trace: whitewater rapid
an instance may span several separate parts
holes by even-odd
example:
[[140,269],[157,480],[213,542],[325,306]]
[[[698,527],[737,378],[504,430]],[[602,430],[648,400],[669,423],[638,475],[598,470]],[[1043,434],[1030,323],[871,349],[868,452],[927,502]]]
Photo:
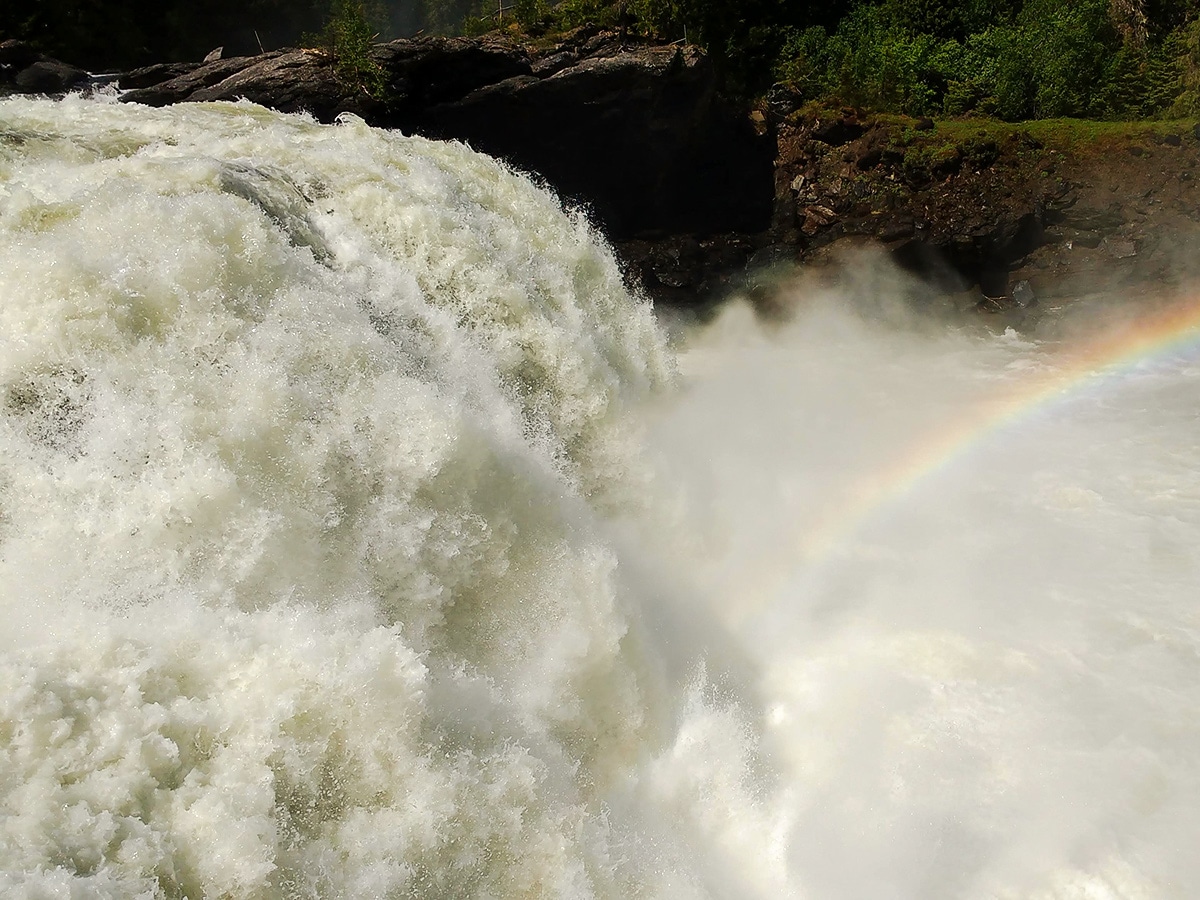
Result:
[[739,305],[671,350],[647,302],[627,292],[616,260],[585,219],[534,183],[466,147],[375,130],[352,118],[330,127],[245,104],[187,105],[161,110],[77,98],[0,101],[0,896],[18,898],[1190,897],[1200,886],[1191,848],[1199,836],[1200,495],[1196,357],[1179,352],[1065,396],[891,492],[872,477],[1023,381],[1062,366],[1064,338],[1041,340],[897,319],[877,304],[883,285],[834,294],[796,286],[794,322],[770,329]]

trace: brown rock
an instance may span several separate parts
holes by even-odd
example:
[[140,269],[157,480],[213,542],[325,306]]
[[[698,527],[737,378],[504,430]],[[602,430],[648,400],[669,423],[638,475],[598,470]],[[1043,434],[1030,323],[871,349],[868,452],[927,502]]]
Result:
[[[139,88],[130,90],[121,97],[122,101],[159,107],[190,100],[197,91],[219,84],[244,69],[258,65],[283,54],[275,52],[256,57],[232,57],[190,67],[176,76]],[[146,67],[129,73],[134,82],[141,82],[149,71]],[[123,88],[127,87],[124,74],[117,78],[118,87]]]

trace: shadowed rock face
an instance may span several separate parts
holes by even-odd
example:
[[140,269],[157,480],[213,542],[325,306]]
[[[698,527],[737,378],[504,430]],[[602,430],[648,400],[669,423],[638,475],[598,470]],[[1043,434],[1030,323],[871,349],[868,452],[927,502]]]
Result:
[[499,39],[436,38],[395,41],[375,47],[374,58],[385,74],[385,99],[377,99],[339,78],[330,58],[316,51],[297,50],[200,64],[181,73],[160,66],[119,77],[120,85],[139,84],[122,99],[157,106],[186,101],[247,99],[283,111],[307,110],[324,122],[351,111],[373,124],[438,138],[460,140],[542,177],[569,201],[585,204],[613,239],[672,234],[764,231],[771,219],[774,142],[757,132],[743,110],[724,102],[716,91],[716,77],[706,57],[694,48],[622,45],[615,36],[602,34],[568,41],[537,53]]
[[8,92],[39,94],[60,94],[87,83],[90,77],[87,72],[40,53],[26,43],[14,40],[0,41],[0,96]]
[[339,81],[329,59],[316,51],[293,50],[272,52],[252,57],[235,57],[179,67],[169,65],[151,66],[118,76],[118,87],[133,87],[121,97],[123,101],[155,106],[164,106],[181,102],[246,99],[286,112],[308,111],[327,122],[343,111],[360,111],[354,93]]
[[462,98],[426,107],[409,125],[422,133],[466,140],[475,147],[541,174],[564,195],[588,203],[614,239],[681,233],[751,232],[764,230],[770,220],[772,197],[772,142],[758,136],[745,113],[724,105],[715,92],[715,79],[707,59],[697,51],[665,47],[644,47],[579,60],[546,77],[518,75],[473,91]]

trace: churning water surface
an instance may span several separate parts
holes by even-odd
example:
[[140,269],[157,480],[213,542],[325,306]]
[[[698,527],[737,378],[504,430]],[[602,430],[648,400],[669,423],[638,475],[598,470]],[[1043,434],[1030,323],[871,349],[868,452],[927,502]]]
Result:
[[1191,898],[1200,888],[1200,631],[1200,374],[1188,314],[1129,316],[1118,330],[1051,339],[900,320],[880,301],[888,281],[838,294],[797,286],[793,321],[765,329],[740,305],[681,338],[677,364],[648,306],[628,295],[610,250],[547,192],[468,148],[373,130],[353,119],[332,127],[242,104],[194,105],[158,110],[71,98],[0,104],[0,895],[14,898],[420,897]]

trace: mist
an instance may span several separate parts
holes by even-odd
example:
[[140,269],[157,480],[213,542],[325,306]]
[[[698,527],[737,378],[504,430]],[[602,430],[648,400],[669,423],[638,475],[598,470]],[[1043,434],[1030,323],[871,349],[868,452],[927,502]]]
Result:
[[791,275],[777,289],[775,321],[764,321],[749,302],[731,302],[710,324],[680,329],[681,396],[650,425],[650,443],[681,490],[691,546],[672,548],[713,619],[739,646],[729,679],[754,698],[759,750],[776,774],[762,790],[773,813],[789,891],[821,898],[1088,897],[1192,896],[1200,886],[1200,869],[1189,847],[1200,826],[1196,664],[1200,643],[1194,597],[1200,566],[1200,457],[1194,401],[1200,376],[1194,339],[1132,361],[1097,358],[1096,346],[1115,358],[1137,320],[1153,315],[1153,303],[1103,298],[1041,310],[1042,323],[1025,333],[957,314],[878,256],[852,258],[835,276]]

